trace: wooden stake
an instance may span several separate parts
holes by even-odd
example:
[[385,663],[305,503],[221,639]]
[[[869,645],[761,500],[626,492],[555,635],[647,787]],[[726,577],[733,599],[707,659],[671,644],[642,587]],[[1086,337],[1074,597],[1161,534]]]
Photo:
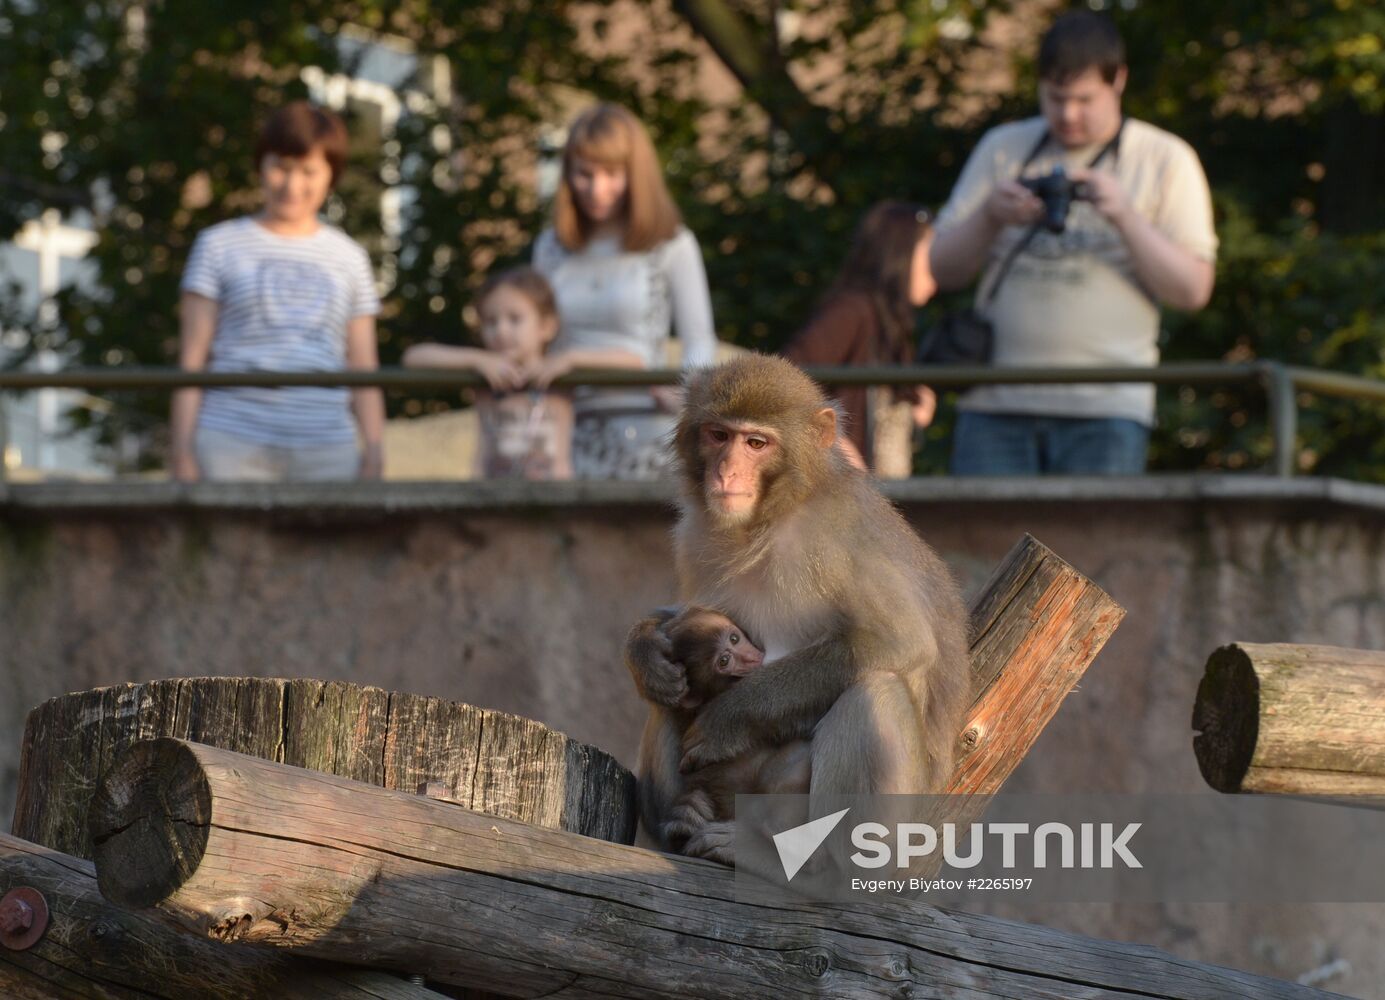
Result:
[[1204,778],[1216,791],[1338,796],[1385,795],[1385,653],[1328,646],[1236,643],[1219,648],[1209,657],[1193,710],[1194,751]]
[[972,603],[971,616],[973,688],[977,695],[959,739],[957,766],[946,792],[954,794],[983,795],[994,793],[1019,764],[1126,614],[1103,590],[1027,533],[1010,551]]

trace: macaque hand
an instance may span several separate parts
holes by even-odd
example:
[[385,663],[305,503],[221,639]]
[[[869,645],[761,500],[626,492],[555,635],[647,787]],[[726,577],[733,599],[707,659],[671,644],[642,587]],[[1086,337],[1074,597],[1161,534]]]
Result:
[[747,735],[748,729],[737,717],[734,709],[724,694],[709,702],[688,728],[683,739],[683,756],[680,762],[680,772],[688,773],[738,756],[750,748],[751,742]]
[[651,703],[667,707],[691,707],[686,673],[682,665],[673,660],[671,643],[661,628],[664,620],[656,616],[642,620],[633,627],[627,638],[625,648],[625,663],[630,671],[640,696]]
[[989,218],[998,226],[1029,225],[1039,220],[1043,212],[1043,203],[1037,196],[1017,181],[1004,181],[997,184],[984,204],[984,210]]

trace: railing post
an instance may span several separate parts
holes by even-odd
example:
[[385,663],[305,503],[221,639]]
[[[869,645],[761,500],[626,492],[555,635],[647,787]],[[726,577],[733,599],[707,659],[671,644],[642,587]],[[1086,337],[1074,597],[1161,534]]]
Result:
[[0,392],[0,487],[4,486],[8,479],[9,428],[8,419],[8,408],[11,397],[9,393]]
[[1269,422],[1272,436],[1271,466],[1275,475],[1281,477],[1292,477],[1295,471],[1297,424],[1297,406],[1295,385],[1292,374],[1287,366],[1277,361],[1262,361],[1257,365],[1267,396]]

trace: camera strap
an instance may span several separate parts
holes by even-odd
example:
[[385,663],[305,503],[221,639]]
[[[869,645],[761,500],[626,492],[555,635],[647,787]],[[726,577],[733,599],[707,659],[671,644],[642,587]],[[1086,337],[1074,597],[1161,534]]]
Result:
[[[1044,224],[1041,220],[1034,223],[1014,245],[1001,263],[997,276],[987,293],[984,302],[978,300],[977,307],[978,311],[993,301],[1000,287],[1018,256],[1023,252]],[[1087,170],[1093,169],[1107,154],[1118,154],[1120,142],[1126,120],[1122,114],[1117,132],[1097,153],[1088,163]],[[1021,165],[1019,175],[1034,161],[1048,144],[1051,134],[1046,127],[1038,140]]]

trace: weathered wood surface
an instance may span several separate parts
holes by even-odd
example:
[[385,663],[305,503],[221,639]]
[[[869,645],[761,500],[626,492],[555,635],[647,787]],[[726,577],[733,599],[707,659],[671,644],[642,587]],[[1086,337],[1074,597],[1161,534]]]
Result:
[[1323,996],[1319,991],[1170,957],[1151,948],[1099,941],[997,919],[902,903],[841,906],[790,901],[778,893],[759,899],[726,868],[482,815],[444,802],[365,785],[190,743],[160,740],[129,747],[108,775],[93,806],[97,872],[103,894],[126,906],[157,905],[169,919],[201,936],[290,948],[302,954],[419,971],[440,982],[465,981],[514,996],[739,998],[916,996],[974,998],[1301,998]]
[[607,753],[576,742],[534,721],[449,701],[340,682],[300,679],[210,677],[173,679],[103,688],[54,698],[32,710],[27,719],[13,832],[20,837],[78,857],[91,857],[86,814],[93,791],[117,752],[137,740],[169,735],[411,793],[426,781],[441,785],[450,797],[474,809],[543,826],[626,843],[634,841],[634,777]]
[[1026,534],[1010,551],[975,598],[971,608],[971,648],[974,701],[959,739],[956,769],[947,789],[948,793],[982,795],[994,793],[1018,765],[1126,614],[1104,591],[1031,536]]
[[1385,795],[1385,652],[1310,645],[1236,643],[1219,648],[1209,657],[1193,709],[1194,752],[1205,780],[1218,791],[1342,796]]
[[93,863],[0,834],[0,896],[19,885],[41,891],[50,910],[50,924],[40,941],[25,952],[0,949],[0,997],[15,1000],[22,998],[116,1000],[264,1000],[423,1000],[441,995],[388,973],[360,971],[252,949],[230,949],[186,934],[152,919],[111,905],[98,893]]

